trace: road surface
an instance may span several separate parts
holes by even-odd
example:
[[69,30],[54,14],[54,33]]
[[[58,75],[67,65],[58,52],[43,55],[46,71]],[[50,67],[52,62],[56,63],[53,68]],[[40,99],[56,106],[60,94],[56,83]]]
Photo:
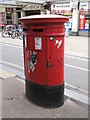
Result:
[[[65,55],[64,74],[65,79],[64,79],[66,83],[70,84],[68,85],[74,86],[83,90],[88,91],[88,59],[76,57],[74,56]],[[6,70],[17,75],[17,76],[21,76],[24,77],[24,66],[23,62],[24,64],[23,59],[23,50],[22,46],[14,45],[7,44],[3,43],[0,43],[0,48],[2,45],[2,58],[0,58],[0,68],[2,65],[2,69]]]

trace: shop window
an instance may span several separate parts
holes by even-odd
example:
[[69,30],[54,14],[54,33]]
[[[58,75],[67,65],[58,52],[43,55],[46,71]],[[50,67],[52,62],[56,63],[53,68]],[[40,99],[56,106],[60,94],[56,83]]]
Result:
[[6,18],[7,22],[7,24],[12,24],[12,13],[11,12],[7,12]]
[[86,15],[85,22],[85,26],[84,30],[86,30],[90,31],[90,15]]
[[21,13],[20,12],[16,13],[18,14],[18,18],[21,18]]
[[2,12],[0,12],[0,25],[1,27],[4,23],[4,13]]
[[12,19],[12,13],[9,13],[8,11],[6,19]]

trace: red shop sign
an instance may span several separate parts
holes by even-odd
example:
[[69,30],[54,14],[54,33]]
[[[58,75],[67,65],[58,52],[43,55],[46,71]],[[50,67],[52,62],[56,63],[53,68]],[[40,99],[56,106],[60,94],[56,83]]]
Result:
[[80,30],[84,30],[85,22],[85,15],[80,15],[79,18],[79,28]]

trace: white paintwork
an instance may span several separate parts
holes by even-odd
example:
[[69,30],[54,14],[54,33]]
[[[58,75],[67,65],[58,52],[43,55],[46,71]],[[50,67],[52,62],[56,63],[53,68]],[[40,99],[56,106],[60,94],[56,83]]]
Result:
[[88,96],[86,96],[82,94],[78,93],[68,89],[65,89],[65,95],[69,97],[69,98],[73,98],[73,99],[82,103],[84,103],[88,105],[89,104],[90,104],[89,102],[88,104]]
[[52,19],[55,18],[64,18],[62,19],[67,18],[69,17],[67,17],[58,15],[48,14],[50,15],[47,14],[45,15],[34,15],[25,17],[19,18],[22,19],[43,19],[47,18],[45,19],[52,18]]

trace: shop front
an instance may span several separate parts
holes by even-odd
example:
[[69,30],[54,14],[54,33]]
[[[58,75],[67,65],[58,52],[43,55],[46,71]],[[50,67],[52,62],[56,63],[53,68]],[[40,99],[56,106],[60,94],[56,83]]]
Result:
[[10,25],[11,23],[12,25],[12,18],[13,8],[6,8],[6,24]]
[[28,5],[23,8],[23,10],[25,14],[25,16],[36,15],[40,15],[40,5],[32,4]]
[[4,26],[5,24],[4,15],[5,17],[5,9],[0,6],[0,27]]
[[69,17],[69,22],[67,23],[65,23],[65,30],[67,26],[68,23],[69,31],[71,31],[72,27],[72,10],[70,2],[67,3],[66,3],[52,4],[51,7],[51,14],[57,14]]
[[[80,2],[79,7],[79,17],[77,18],[79,18],[78,22],[79,26],[78,31],[79,34],[77,35],[83,35],[87,36],[88,34],[89,31],[90,33],[90,2]],[[71,2],[66,3],[65,1],[65,3],[53,4],[51,6],[51,14],[57,14],[65,16],[68,16],[69,18],[69,23],[65,23],[65,30],[67,26],[68,25],[70,33],[71,33],[73,28],[72,23],[74,21],[74,23],[76,18],[74,16],[74,20],[72,16],[73,16],[73,12],[71,4]],[[76,6],[77,7],[76,5],[74,9],[76,10]]]
[[80,10],[79,14],[80,12],[79,17],[79,34],[85,34],[83,33],[88,34],[89,31],[90,33],[90,2],[81,2],[80,5]]

